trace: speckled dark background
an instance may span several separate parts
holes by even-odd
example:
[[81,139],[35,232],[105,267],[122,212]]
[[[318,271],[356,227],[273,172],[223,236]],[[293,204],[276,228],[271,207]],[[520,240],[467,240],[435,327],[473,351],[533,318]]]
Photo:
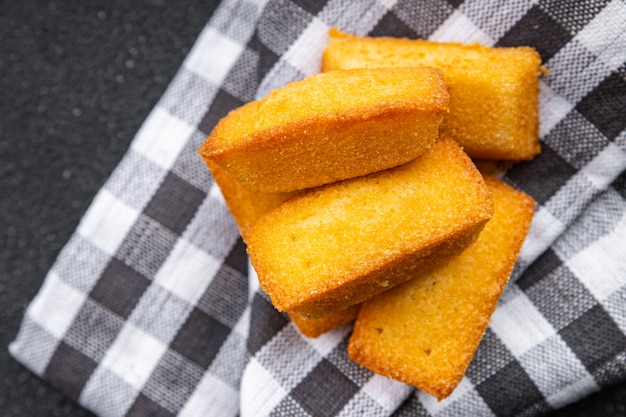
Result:
[[[87,412],[26,370],[9,356],[7,346],[15,336],[25,307],[37,292],[47,271],[75,228],[91,200],[123,155],[135,133],[172,78],[204,25],[216,7],[216,1],[190,0],[114,1],[110,0],[56,1],[32,1],[0,0],[0,417],[91,416]],[[596,394],[553,415],[558,417],[626,416],[626,383]]]

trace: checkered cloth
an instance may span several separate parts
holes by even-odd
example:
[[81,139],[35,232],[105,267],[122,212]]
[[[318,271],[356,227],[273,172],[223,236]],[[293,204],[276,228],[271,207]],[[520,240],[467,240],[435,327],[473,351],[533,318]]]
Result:
[[[559,407],[626,378],[626,162],[626,63],[626,4],[622,0],[590,2],[549,0],[504,2],[452,1],[415,2],[386,0],[313,2],[307,0],[254,2],[244,0],[223,2],[199,37],[177,75],[136,136],[123,160],[99,193],[49,273],[37,297],[28,307],[19,334],[9,349],[17,360],[100,416],[359,416],[490,416],[535,415]],[[536,215],[512,278],[467,374],[451,397],[442,402],[402,384],[370,373],[347,359],[346,349],[349,325],[316,339],[303,338],[285,316],[276,311],[259,288],[235,224],[196,150],[219,119],[229,111],[290,81],[317,73],[330,26],[355,34],[424,37],[439,41],[477,42],[497,46],[530,45],[536,47],[550,73],[542,79],[540,100],[542,152],[535,160],[514,166],[506,180],[532,195],[539,202]]]

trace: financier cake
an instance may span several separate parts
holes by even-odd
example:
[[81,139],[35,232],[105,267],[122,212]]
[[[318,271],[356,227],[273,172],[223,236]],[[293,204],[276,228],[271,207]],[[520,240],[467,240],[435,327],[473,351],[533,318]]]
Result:
[[430,272],[416,275],[414,279],[362,304],[350,341],[347,352],[355,362],[376,373],[399,380],[416,387],[440,399],[447,397],[460,382],[476,350],[508,280],[529,227],[534,211],[534,201],[527,195],[495,179],[486,177],[486,181],[493,196],[494,210],[493,217],[486,225],[475,243],[448,263]]
[[[215,182],[219,187],[226,203],[241,232],[260,217],[274,209],[287,200],[298,194],[298,191],[287,193],[265,193],[249,191],[213,162],[207,162]],[[303,335],[314,338],[329,331],[351,322],[356,318],[359,306],[355,305],[320,318],[314,319],[306,319],[296,314],[288,314]]]
[[276,309],[311,318],[317,318],[368,299],[411,278],[422,269],[441,262],[465,248],[471,243],[491,216],[493,208],[489,192],[482,177],[473,163],[454,140],[441,136],[429,151],[409,163],[362,177],[343,181],[306,191],[283,203],[251,224],[243,233],[250,259],[258,275],[260,286],[269,295]]
[[360,37],[346,34],[331,28],[329,42],[323,56],[322,71],[355,68],[430,66],[440,68],[450,89],[450,111],[444,117],[440,132],[449,134],[461,143],[468,154],[474,159],[527,160],[532,158],[540,152],[538,133],[539,119],[538,110],[539,77],[542,70],[539,54],[531,47],[505,48],[492,48],[476,44],[444,43],[408,39]]
[[286,192],[313,187],[386,169],[412,160],[430,148],[436,139],[443,115],[448,108],[449,94],[441,71],[433,68],[413,68],[337,70],[322,74],[317,74],[275,90],[261,100],[250,102],[231,112],[219,122],[200,149],[201,156],[217,164],[249,190],[264,192]]

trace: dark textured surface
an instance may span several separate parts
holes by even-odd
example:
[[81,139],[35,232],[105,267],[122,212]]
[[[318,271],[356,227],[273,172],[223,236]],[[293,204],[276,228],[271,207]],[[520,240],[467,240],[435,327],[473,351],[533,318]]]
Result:
[[[80,1],[4,1],[0,2],[0,302],[2,309],[0,331],[0,416],[86,416],[90,415],[11,359],[6,346],[15,336],[25,307],[37,291],[59,251],[70,236],[93,197],[125,152],[131,139],[174,75],[199,32],[215,8],[215,1],[198,0],[115,2],[103,0]],[[552,415],[561,417],[626,416],[626,384],[622,382]]]
[[196,0],[119,2],[106,0],[88,1],[7,1],[0,2],[0,304],[2,308],[0,331],[0,416],[85,416],[90,415],[22,367],[9,356],[6,347],[15,336],[25,307],[35,294],[59,251],[70,236],[93,197],[125,152],[132,138],[170,81],[215,7],[216,1]]

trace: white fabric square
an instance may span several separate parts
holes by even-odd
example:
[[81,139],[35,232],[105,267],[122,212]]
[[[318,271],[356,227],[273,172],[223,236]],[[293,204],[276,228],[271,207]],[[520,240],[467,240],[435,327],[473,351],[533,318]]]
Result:
[[463,14],[456,9],[442,25],[429,36],[429,40],[439,42],[453,42],[470,43],[475,42],[489,46],[494,46],[494,40],[492,39]]
[[538,258],[565,230],[565,226],[545,208],[538,205],[533,217],[529,231],[519,254],[519,258],[524,264],[528,265]]
[[626,215],[624,215],[611,233],[604,236],[578,253],[567,261],[566,265],[572,272],[585,286],[595,298],[601,301],[626,285],[626,264],[625,260],[626,224]]
[[580,380],[593,379],[584,366],[575,354],[559,336],[555,336],[533,348],[519,358],[518,361],[541,392],[547,398],[565,390]]
[[362,388],[364,392],[365,392],[379,404],[381,405],[386,412],[391,413],[396,409],[398,405],[408,397],[414,389],[406,384],[387,378],[375,374]]
[[97,415],[111,417],[124,417],[135,400],[138,392],[118,376],[112,373],[108,370],[100,366],[96,369],[87,382],[84,388],[81,392],[79,400],[81,404],[92,411]]
[[314,18],[296,41],[291,46],[283,56],[288,63],[307,77],[320,72],[322,54],[328,42],[328,33],[329,27],[317,18]]
[[240,402],[241,406],[241,417],[259,417],[267,415],[280,403],[287,393],[283,387],[273,377],[264,366],[263,366],[253,357],[246,367],[242,377]]
[[172,166],[191,135],[195,131],[194,127],[172,115],[163,108],[157,107],[150,114],[136,135],[131,145],[131,150],[139,153],[157,164],[163,168],[169,170]]
[[564,119],[574,106],[565,99],[554,92],[545,82],[540,80],[539,107],[540,120],[539,127],[539,136],[543,137],[549,133],[560,121]]
[[9,351],[17,360],[22,362],[25,366],[38,376],[42,376],[58,346],[59,340],[48,332],[26,315],[19,330],[17,337],[9,346]]
[[209,191],[208,196],[226,205],[226,203],[223,195],[221,190],[217,184],[213,183]]
[[518,357],[529,350],[556,334],[555,330],[524,293],[520,293],[515,297],[500,305],[495,311],[493,315],[489,326],[492,330],[511,352],[514,356]]
[[82,219],[77,229],[77,233],[98,248],[110,255],[114,255],[123,240],[139,216],[139,212],[124,203],[118,199],[109,191],[103,188],[99,191],[87,212]]
[[183,239],[179,239],[161,268],[157,273],[155,277],[155,282],[172,293],[191,304],[196,304],[215,275],[221,264],[220,260],[215,258]]
[[350,331],[350,326],[343,326],[333,330],[325,333],[316,338],[306,338],[307,342],[322,356],[327,357],[330,352],[337,347]]
[[206,27],[199,36],[183,65],[184,67],[197,73],[216,85],[220,85],[242,52],[244,47],[242,44],[230,39],[211,27]]
[[78,291],[61,280],[57,273],[51,272],[48,276],[35,298],[27,310],[27,316],[44,329],[58,339],[62,339],[70,325],[71,325],[86,299],[86,295]]
[[205,373],[203,377],[190,397],[178,415],[178,417],[200,417],[217,416],[224,417],[235,416],[238,414],[239,392],[219,379],[209,373]]
[[147,380],[155,368],[167,348],[164,344],[154,337],[133,325],[127,322],[105,355],[101,363],[102,366],[118,376],[136,390],[141,390]]

